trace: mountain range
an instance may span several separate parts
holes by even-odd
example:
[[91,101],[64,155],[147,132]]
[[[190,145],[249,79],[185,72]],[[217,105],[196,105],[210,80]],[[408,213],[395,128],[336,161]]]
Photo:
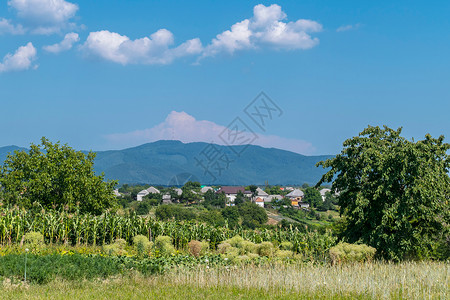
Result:
[[[295,185],[300,185],[304,183],[315,184],[325,172],[323,168],[315,166],[317,162],[333,157],[332,155],[306,156],[292,152],[273,148],[265,148],[253,145],[235,146],[224,146],[200,142],[186,143],[170,140],[163,140],[121,150],[98,151],[94,165],[95,171],[99,173],[103,172],[106,178],[119,180],[119,184],[129,183],[127,184],[146,183],[156,185],[181,185],[188,180],[198,181],[203,184],[228,185],[270,184]],[[26,149],[15,146],[0,147],[0,161],[3,162],[9,152]]]

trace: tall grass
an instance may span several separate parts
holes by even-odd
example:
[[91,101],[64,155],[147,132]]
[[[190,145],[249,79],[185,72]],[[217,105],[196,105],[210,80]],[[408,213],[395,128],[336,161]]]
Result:
[[143,299],[153,298],[164,299],[198,298],[215,299],[324,299],[450,299],[449,263],[439,262],[407,262],[398,264],[380,263],[335,266],[309,264],[305,265],[293,265],[277,264],[257,266],[251,265],[236,267],[215,267],[209,268],[205,266],[195,269],[177,268],[164,275],[148,277],[138,275],[105,280],[73,283],[55,280],[46,285],[16,286],[3,284],[2,299],[19,298],[40,299],[44,298],[105,299],[109,297]]
[[174,246],[180,249],[185,248],[191,240],[208,241],[211,248],[215,248],[219,243],[236,235],[240,235],[245,239],[259,244],[264,241],[270,241],[276,245],[287,241],[293,243],[293,250],[313,259],[326,259],[328,250],[336,243],[336,238],[332,236],[330,232],[320,233],[316,231],[312,232],[301,232],[296,228],[271,230],[267,229],[258,230],[230,229],[226,227],[216,227],[199,222],[171,221],[158,221],[149,217],[144,218],[134,214],[125,216],[107,212],[99,216],[87,214],[71,213],[64,211],[46,210],[38,208],[28,211],[17,208],[1,208],[0,213],[0,244],[20,244],[26,232],[41,232],[47,244],[62,243],[77,245],[83,244],[88,245],[102,245],[112,243],[115,239],[122,238],[131,244],[133,236],[140,235],[147,236],[151,242],[156,237],[162,235],[171,236]]

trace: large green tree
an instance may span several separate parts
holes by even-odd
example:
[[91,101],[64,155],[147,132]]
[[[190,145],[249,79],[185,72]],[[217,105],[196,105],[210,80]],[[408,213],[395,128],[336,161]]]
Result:
[[315,208],[321,205],[323,201],[320,193],[316,188],[312,187],[307,187],[304,192],[304,196],[303,201],[309,203],[311,207]]
[[54,144],[42,137],[40,145],[31,144],[29,151],[16,151],[8,156],[0,170],[0,200],[7,205],[16,205],[27,208],[36,202],[47,208],[59,208],[64,207],[72,211],[77,207],[83,212],[98,214],[115,205],[116,201],[113,191],[116,181],[104,182],[104,175],[96,176],[93,169],[95,153],[91,152],[87,154],[77,151],[66,145]]
[[427,134],[424,140],[414,142],[401,137],[401,128],[394,130],[385,126],[382,128],[369,126],[356,137],[346,140],[342,152],[334,158],[317,164],[330,169],[322,178],[318,184],[333,181],[332,189],[340,191],[339,202],[341,215],[345,217],[346,222],[342,237],[351,242],[362,242],[377,248],[378,254],[384,258],[397,260],[408,258],[438,257],[443,258],[449,254],[449,208],[450,186],[449,173],[450,159],[447,152],[450,148],[442,136],[436,139]]

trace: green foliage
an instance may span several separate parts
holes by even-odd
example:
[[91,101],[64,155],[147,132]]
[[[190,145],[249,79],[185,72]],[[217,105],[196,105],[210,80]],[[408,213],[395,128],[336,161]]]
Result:
[[143,257],[144,255],[149,253],[153,245],[153,243],[149,241],[149,240],[146,236],[142,235],[137,235],[133,237],[133,245],[139,257]]
[[280,249],[285,250],[290,250],[290,252],[293,248],[293,244],[290,242],[282,242],[280,245]]
[[244,195],[242,191],[240,190],[239,190],[234,201],[235,206],[236,205],[239,205],[245,202],[246,200]]
[[316,208],[320,211],[336,210],[335,209],[335,207],[333,203],[335,201],[333,201],[335,197],[329,192],[328,191],[325,195],[325,201],[324,201]]
[[31,144],[29,151],[15,151],[14,154],[8,156],[0,170],[0,184],[2,188],[0,197],[5,205],[16,205],[30,209],[35,201],[46,208],[59,207],[64,207],[72,211],[77,208],[82,212],[87,212],[99,214],[117,204],[113,191],[116,181],[104,182],[104,176],[95,176],[93,168],[95,153],[90,152],[86,156],[82,151],[77,151],[66,145],[54,144],[42,137],[40,145]]
[[431,257],[445,259],[445,254],[436,249],[444,249],[449,246],[450,224],[450,179],[448,174],[450,167],[450,158],[447,152],[450,148],[442,136],[436,139],[427,134],[424,140],[416,142],[407,140],[401,136],[401,127],[397,130],[369,126],[356,137],[346,140],[342,152],[334,158],[318,164],[330,169],[318,183],[334,181],[331,189],[340,191],[339,201],[340,213],[346,217],[346,226],[342,235],[348,242],[360,242],[374,247],[378,250],[377,254],[387,259],[398,260],[408,258],[418,258]]
[[160,205],[162,206],[158,206],[155,212],[155,215],[158,220],[167,220],[171,219],[180,220],[192,220],[196,218],[196,214],[191,210],[187,208],[176,205]]
[[237,235],[232,238],[224,241],[224,243],[228,243],[229,244],[233,247],[240,248],[244,240],[241,236]]
[[281,190],[281,187],[277,185],[278,186],[269,186],[264,189],[264,191],[270,195],[279,195],[284,196],[289,193],[288,192],[287,190]]
[[34,249],[38,248],[44,245],[44,237],[41,233],[37,232],[29,232],[24,235],[24,245],[29,248]]
[[360,245],[344,243],[339,243],[339,244],[329,249],[329,253],[333,264],[342,263],[350,263],[372,261],[376,253],[376,249],[363,244]]
[[260,256],[265,256],[269,257],[273,256],[275,250],[273,244],[270,242],[262,242],[262,243],[258,245],[257,252]]
[[226,197],[224,193],[221,193],[217,194],[212,190],[208,190],[203,196],[204,198],[203,205],[207,207],[209,206],[211,207],[215,207],[224,208],[225,206],[226,201]]
[[125,255],[127,254],[127,250],[126,252],[125,248],[127,244],[125,240],[123,239],[116,239],[114,243],[109,245],[104,245],[103,248],[103,252],[111,256]]
[[303,201],[309,203],[311,207],[315,208],[321,205],[322,205],[322,198],[319,191],[316,188],[312,187],[307,187],[304,191],[304,196]]
[[254,203],[250,202],[246,202],[238,206],[239,215],[242,219],[242,226],[253,229],[263,224],[267,223],[268,217],[265,209]]
[[257,193],[257,188],[259,188],[255,185],[251,185],[246,188],[252,193],[252,194],[251,198],[252,197],[253,200],[256,197]]
[[294,253],[292,251],[288,250],[278,250],[275,252],[275,256],[278,258],[285,259],[289,258],[293,258],[294,257]]
[[240,254],[246,254],[253,253],[257,253],[257,246],[255,243],[248,241],[243,241],[240,245]]
[[182,193],[181,198],[182,201],[188,203],[197,202],[201,200],[200,192],[201,188],[201,186],[199,182],[193,182],[189,181],[185,183],[185,185],[180,189],[182,189]]
[[226,253],[228,249],[232,247],[228,242],[223,242],[219,244],[217,248],[218,248],[218,252],[222,254],[225,254]]
[[175,249],[172,243],[172,238],[168,236],[158,236],[155,240],[155,246],[161,255],[170,255],[175,254]]
[[235,206],[228,206],[221,210],[221,213],[223,217],[227,222],[229,227],[232,228],[236,228],[239,224],[240,215],[239,212],[238,208]]
[[323,259],[328,253],[328,249],[336,243],[336,237],[332,235],[330,231],[316,231],[308,232],[301,228],[291,225],[274,230],[270,228],[261,228],[257,230],[248,230],[239,226],[233,229],[225,227],[213,226],[204,223],[185,221],[158,221],[150,217],[140,217],[133,213],[129,214],[107,213],[98,216],[76,213],[70,214],[64,211],[44,210],[37,208],[30,210],[0,208],[0,245],[11,244],[20,244],[24,233],[32,231],[39,232],[43,235],[46,244],[62,244],[84,246],[113,244],[117,238],[125,239],[130,245],[134,236],[143,235],[154,238],[162,235],[169,236],[173,239],[173,245],[178,249],[185,249],[190,240],[205,240],[210,243],[211,249],[215,249],[219,243],[238,235],[245,240],[255,243],[260,243],[264,241],[272,241],[277,244],[286,241],[292,242],[294,252],[316,259]]
[[211,225],[222,226],[226,225],[225,224],[225,220],[220,210],[211,210],[209,211],[205,211],[200,213],[198,217],[199,220],[203,222],[205,222]]

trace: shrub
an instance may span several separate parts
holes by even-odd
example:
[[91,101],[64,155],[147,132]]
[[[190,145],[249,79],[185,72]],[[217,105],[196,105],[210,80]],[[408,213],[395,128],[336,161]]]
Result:
[[168,255],[175,254],[175,249],[172,243],[172,238],[168,236],[158,236],[155,240],[155,245],[156,249],[158,249],[161,255]]
[[262,242],[262,243],[258,245],[258,247],[257,251],[260,256],[272,256],[274,251],[274,247],[272,243],[270,242]]
[[282,242],[280,245],[280,249],[283,250],[288,250],[292,251],[293,247],[293,244],[290,242]]
[[376,249],[372,247],[368,246],[364,244],[359,245],[346,243],[340,243],[329,250],[330,257],[333,264],[340,263],[351,263],[367,261],[371,261],[376,253]]
[[188,243],[188,245],[190,254],[196,257],[198,257],[205,254],[209,248],[209,244],[206,242],[205,241],[201,242],[196,240],[193,240]]
[[218,244],[218,252],[222,254],[225,254],[228,248],[232,247],[229,243],[225,242]]
[[126,252],[125,248],[127,244],[125,240],[123,239],[116,239],[114,243],[109,245],[104,245],[103,248],[103,252],[109,255],[114,256],[121,255],[125,255],[127,254],[127,250]]
[[240,253],[243,254],[256,253],[257,251],[257,245],[252,242],[244,240],[240,245]]
[[245,240],[241,237],[237,235],[232,238],[225,241],[225,243],[227,243],[234,247],[239,248],[241,248],[242,244],[244,241]]
[[24,235],[24,242],[25,246],[29,247],[33,249],[38,248],[44,245],[44,238],[42,234],[38,232],[29,232]]
[[238,256],[239,256],[239,252],[240,252],[238,248],[234,247],[229,247],[228,249],[227,247],[225,254],[227,257],[231,257],[232,258]]
[[148,254],[151,249],[151,248],[153,245],[153,243],[149,241],[147,237],[143,235],[138,235],[134,237],[133,238],[133,244],[136,251],[139,257],[145,256],[144,255],[144,254]]

